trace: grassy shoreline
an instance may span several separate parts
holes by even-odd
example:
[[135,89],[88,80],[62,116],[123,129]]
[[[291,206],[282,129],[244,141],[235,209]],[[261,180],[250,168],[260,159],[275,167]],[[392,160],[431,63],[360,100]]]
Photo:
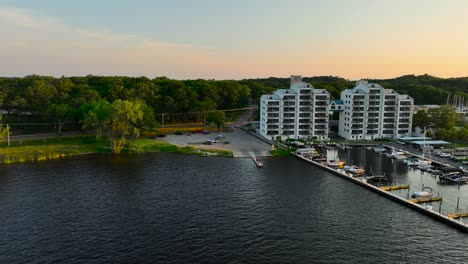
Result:
[[[0,144],[0,164],[6,164],[27,162],[47,160],[86,154],[99,153],[107,153],[112,154],[108,141],[103,139],[98,140],[93,136],[80,136],[76,137],[65,137],[60,139],[56,138],[15,142],[8,147],[5,142]],[[153,139],[136,139],[128,142],[127,146],[124,148],[123,153],[135,153],[162,152],[176,153],[205,156],[218,156],[233,157],[232,152],[226,150],[208,149],[200,149],[188,146],[184,147]]]

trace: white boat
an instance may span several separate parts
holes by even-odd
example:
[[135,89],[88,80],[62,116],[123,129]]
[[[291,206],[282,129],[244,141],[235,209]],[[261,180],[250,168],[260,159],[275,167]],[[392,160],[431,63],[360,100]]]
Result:
[[427,170],[432,169],[432,166],[431,165],[418,165],[417,168],[418,169],[422,171],[429,171]]
[[[432,192],[432,188],[428,187],[423,187],[422,191],[414,192],[412,194],[412,198],[426,198],[431,197],[433,196]],[[428,189],[428,191],[424,191],[427,189]]]
[[[425,144],[424,143],[423,148],[422,159],[420,159],[414,163],[415,166],[419,166],[430,165],[432,163],[430,159],[430,154],[428,146]],[[426,151],[428,151],[429,160],[426,160],[425,157]],[[426,128],[424,128],[424,140],[425,142],[426,134]]]
[[344,161],[339,160],[341,159],[333,159],[335,160],[331,160],[327,161],[327,165],[330,167],[339,168],[343,168],[345,164]]
[[431,161],[430,160],[418,159],[413,163],[413,166],[427,166],[431,164]]
[[389,157],[395,159],[399,159],[399,160],[407,158],[407,152],[398,150],[394,150],[390,153]]
[[356,174],[360,175],[365,173],[365,171],[362,167],[354,165],[347,165],[343,167],[344,170],[350,172],[354,174]]

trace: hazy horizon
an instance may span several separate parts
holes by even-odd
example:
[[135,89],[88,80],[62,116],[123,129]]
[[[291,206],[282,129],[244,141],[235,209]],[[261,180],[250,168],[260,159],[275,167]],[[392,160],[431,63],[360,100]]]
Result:
[[354,1],[338,0],[325,1],[315,0],[272,1],[262,0],[240,0],[235,2],[208,0],[194,2],[177,0],[171,1],[154,0],[126,1],[98,1],[84,0],[77,2],[53,0],[42,1],[20,0],[0,0],[0,32],[3,41],[0,47],[0,76],[11,77],[20,77],[33,74],[58,77],[95,75],[106,76],[145,76],[149,78],[164,76],[173,79],[231,79],[235,80],[279,76],[286,78],[296,74],[306,76],[336,76],[350,80],[395,78],[404,75],[420,75],[427,74],[443,78],[468,77],[468,35],[462,33],[466,31],[468,7],[468,1],[454,0],[447,2],[435,0],[394,1],[374,0],[358,0]]

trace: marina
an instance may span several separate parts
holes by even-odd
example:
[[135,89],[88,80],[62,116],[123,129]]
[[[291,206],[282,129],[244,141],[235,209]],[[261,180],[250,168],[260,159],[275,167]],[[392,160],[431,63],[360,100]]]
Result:
[[[463,217],[468,217],[468,213],[459,212],[447,214],[441,213],[443,197],[438,195],[433,197],[432,188],[423,185],[422,190],[414,192],[410,195],[410,184],[394,184],[378,186],[369,182],[372,180],[386,178],[381,175],[360,177],[345,170],[337,166],[330,166],[330,164],[336,165],[335,159],[331,164],[329,160],[325,162],[314,160],[314,157],[301,155],[301,151],[292,154],[305,161],[361,186],[376,193],[399,203],[456,228],[464,232],[468,232],[468,225],[463,222]],[[392,163],[404,161],[402,159],[392,158],[384,154],[384,149],[393,149],[388,146],[380,146],[375,148],[377,152],[383,154],[382,157],[386,159],[391,159]],[[425,164],[428,160],[406,152],[406,156],[417,159]],[[434,209],[432,203],[438,203],[438,211]],[[367,149],[361,149],[364,151],[374,150],[374,146]],[[406,195],[401,193],[394,193],[403,191],[406,191]],[[336,154],[328,155],[330,157],[336,157]],[[433,164],[429,161],[428,164]],[[349,155],[347,152],[345,155]]]

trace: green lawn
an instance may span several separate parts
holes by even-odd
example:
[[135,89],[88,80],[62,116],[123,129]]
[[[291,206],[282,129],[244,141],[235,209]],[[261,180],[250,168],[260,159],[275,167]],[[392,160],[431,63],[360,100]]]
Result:
[[[83,154],[96,153],[112,153],[110,146],[108,141],[103,139],[99,140],[92,136],[81,136],[77,137],[66,137],[59,139],[33,140],[18,142],[13,142],[9,148],[5,142],[0,143],[0,164],[4,164],[52,159]],[[232,152],[223,150],[201,150],[191,147],[181,147],[153,139],[138,139],[129,141],[127,145],[122,152],[127,153],[162,152],[167,152],[187,154],[204,155],[227,156],[232,157]]]

